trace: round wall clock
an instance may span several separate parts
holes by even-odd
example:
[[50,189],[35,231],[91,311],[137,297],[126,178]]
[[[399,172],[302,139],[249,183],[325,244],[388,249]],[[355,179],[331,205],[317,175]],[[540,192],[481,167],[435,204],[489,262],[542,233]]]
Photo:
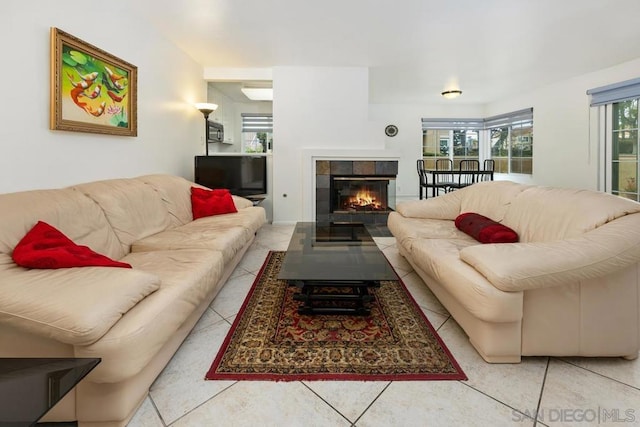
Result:
[[389,125],[385,127],[385,134],[390,137],[393,137],[397,135],[398,131],[398,130],[397,126],[393,125]]

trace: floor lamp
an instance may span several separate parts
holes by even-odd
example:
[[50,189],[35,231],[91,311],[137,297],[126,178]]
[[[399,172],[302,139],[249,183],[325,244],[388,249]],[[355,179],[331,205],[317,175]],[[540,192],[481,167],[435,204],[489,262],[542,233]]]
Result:
[[208,118],[211,112],[215,111],[218,107],[218,104],[208,103],[198,103],[194,106],[204,115],[205,123],[205,155],[208,156]]

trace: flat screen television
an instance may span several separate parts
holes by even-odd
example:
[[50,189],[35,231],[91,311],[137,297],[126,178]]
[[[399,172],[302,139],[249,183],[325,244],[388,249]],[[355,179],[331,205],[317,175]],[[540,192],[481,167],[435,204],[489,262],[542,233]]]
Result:
[[195,182],[212,189],[225,188],[230,190],[233,195],[246,196],[262,195],[267,193],[267,177],[266,156],[258,156],[242,155],[232,156],[228,155],[222,156],[195,156]]

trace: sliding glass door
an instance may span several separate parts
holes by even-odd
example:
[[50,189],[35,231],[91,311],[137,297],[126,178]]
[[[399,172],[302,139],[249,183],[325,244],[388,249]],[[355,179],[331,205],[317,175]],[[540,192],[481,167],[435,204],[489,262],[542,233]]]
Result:
[[606,136],[606,163],[611,166],[606,169],[608,176],[604,179],[608,186],[607,191],[620,196],[634,200],[640,201],[638,187],[638,182],[640,162],[638,157],[639,145],[638,99],[632,99],[607,105],[606,118],[607,127]]

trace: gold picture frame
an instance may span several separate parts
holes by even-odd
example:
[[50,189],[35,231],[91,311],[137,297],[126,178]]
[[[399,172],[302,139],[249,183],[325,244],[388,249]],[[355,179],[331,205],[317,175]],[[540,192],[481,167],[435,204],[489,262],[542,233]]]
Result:
[[53,26],[51,32],[51,105],[50,128],[54,130],[61,130],[137,137],[137,67]]

